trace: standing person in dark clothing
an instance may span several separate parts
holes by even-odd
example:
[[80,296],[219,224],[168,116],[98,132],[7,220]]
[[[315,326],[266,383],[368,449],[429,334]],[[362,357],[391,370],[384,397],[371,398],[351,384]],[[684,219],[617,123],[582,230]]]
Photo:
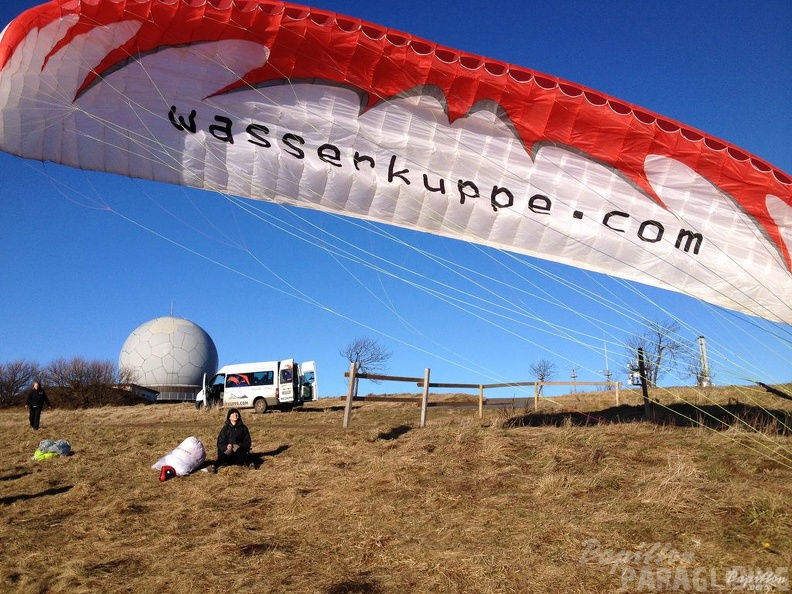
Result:
[[29,418],[30,426],[35,430],[39,430],[40,417],[43,406],[51,406],[45,391],[40,386],[39,382],[35,381],[32,389],[28,395],[26,406],[29,412]]
[[226,421],[217,438],[217,447],[218,455],[216,461],[208,468],[209,472],[215,473],[218,466],[237,464],[254,469],[255,465],[250,458],[250,452],[252,445],[250,434],[248,429],[241,419],[241,415],[238,409],[232,408],[228,412]]

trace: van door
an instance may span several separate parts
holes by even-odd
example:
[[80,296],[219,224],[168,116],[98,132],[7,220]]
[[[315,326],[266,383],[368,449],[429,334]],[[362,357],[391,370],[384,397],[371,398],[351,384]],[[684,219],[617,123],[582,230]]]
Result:
[[250,401],[257,412],[264,412],[269,407],[277,406],[277,394],[278,392],[276,383],[277,367],[277,363],[272,363],[260,368],[255,371],[248,374],[251,384],[249,389]]
[[316,363],[313,361],[303,362],[300,366],[301,376],[301,390],[302,400],[306,402],[310,401],[314,401],[319,398],[318,385],[316,373]]
[[298,379],[298,372],[295,368],[294,359],[280,361],[279,368],[279,387],[278,400],[282,405],[291,406],[295,405],[295,398]]
[[222,406],[223,404],[225,380],[225,373],[217,373],[205,387],[204,390],[205,405],[207,408],[211,408],[215,406]]

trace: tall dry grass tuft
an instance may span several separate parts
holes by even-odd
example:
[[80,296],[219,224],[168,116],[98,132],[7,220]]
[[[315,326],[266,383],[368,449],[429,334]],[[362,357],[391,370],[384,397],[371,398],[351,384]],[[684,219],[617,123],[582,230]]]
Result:
[[[199,412],[189,405],[149,406],[45,411],[40,432],[29,430],[23,409],[0,410],[0,426],[8,448],[0,475],[0,591],[67,593],[109,592],[164,593],[251,591],[334,594],[346,593],[611,592],[620,589],[623,570],[685,568],[680,559],[723,573],[730,567],[790,567],[792,540],[790,438],[781,434],[761,435],[761,449],[754,434],[736,429],[725,431],[635,422],[579,426],[572,422],[519,427],[509,426],[506,412],[488,409],[480,420],[475,409],[430,409],[427,428],[418,428],[419,409],[409,404],[356,403],[350,430],[342,430],[343,402],[329,399],[291,413],[243,414],[263,463],[259,471],[223,467],[216,476],[201,472],[161,483],[151,465],[190,434],[202,440],[213,457],[213,443],[225,416],[222,411]],[[40,439],[69,439],[75,455],[39,463],[30,459]],[[657,543],[680,553],[646,558],[647,548]]]

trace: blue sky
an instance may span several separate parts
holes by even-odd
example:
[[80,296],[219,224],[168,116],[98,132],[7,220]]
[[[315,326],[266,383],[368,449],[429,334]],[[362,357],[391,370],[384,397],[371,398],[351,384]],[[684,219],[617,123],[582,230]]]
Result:
[[[531,380],[529,366],[540,358],[555,362],[560,381],[576,366],[579,380],[600,381],[607,363],[617,379],[624,379],[622,344],[639,330],[641,318],[679,317],[687,340],[706,335],[716,383],[744,382],[751,377],[774,383],[791,379],[788,329],[728,313],[680,295],[633,285],[559,265],[480,248],[474,245],[308,211],[249,201],[235,202],[219,195],[122,177],[85,172],[0,154],[0,226],[0,362],[24,358],[42,363],[75,356],[116,361],[123,342],[135,327],[153,318],[173,313],[201,325],[215,339],[221,364],[292,357],[317,360],[323,396],[344,394],[347,363],[338,352],[356,336],[374,337],[394,353],[388,368],[394,375],[421,376],[428,366],[434,381],[479,383]],[[313,5],[421,36],[441,44],[555,75],[634,103],[736,144],[787,172],[792,172],[792,76],[792,5],[782,0],[756,4],[732,1],[673,2],[374,2],[321,0]],[[4,24],[36,2],[5,0],[0,6],[0,19]],[[363,259],[384,263],[379,271],[338,255],[353,248]],[[387,384],[362,388],[390,392],[413,390],[412,386]],[[687,378],[669,376],[666,384],[691,383]],[[580,294],[581,287],[602,297],[597,299]]]

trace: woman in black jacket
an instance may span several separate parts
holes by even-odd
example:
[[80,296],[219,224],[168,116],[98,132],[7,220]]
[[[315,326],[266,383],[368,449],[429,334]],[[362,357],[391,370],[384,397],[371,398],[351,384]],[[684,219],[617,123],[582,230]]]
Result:
[[250,452],[252,444],[249,430],[242,420],[238,409],[233,408],[228,411],[226,421],[221,429],[217,439],[217,458],[213,465],[208,468],[210,472],[217,472],[217,466],[237,464],[254,469],[254,464],[250,456]]
[[32,389],[28,395],[27,400],[26,407],[29,411],[29,422],[31,427],[35,430],[39,429],[40,418],[42,409],[45,405],[50,407],[50,403],[45,392],[40,386],[39,382],[35,381]]

